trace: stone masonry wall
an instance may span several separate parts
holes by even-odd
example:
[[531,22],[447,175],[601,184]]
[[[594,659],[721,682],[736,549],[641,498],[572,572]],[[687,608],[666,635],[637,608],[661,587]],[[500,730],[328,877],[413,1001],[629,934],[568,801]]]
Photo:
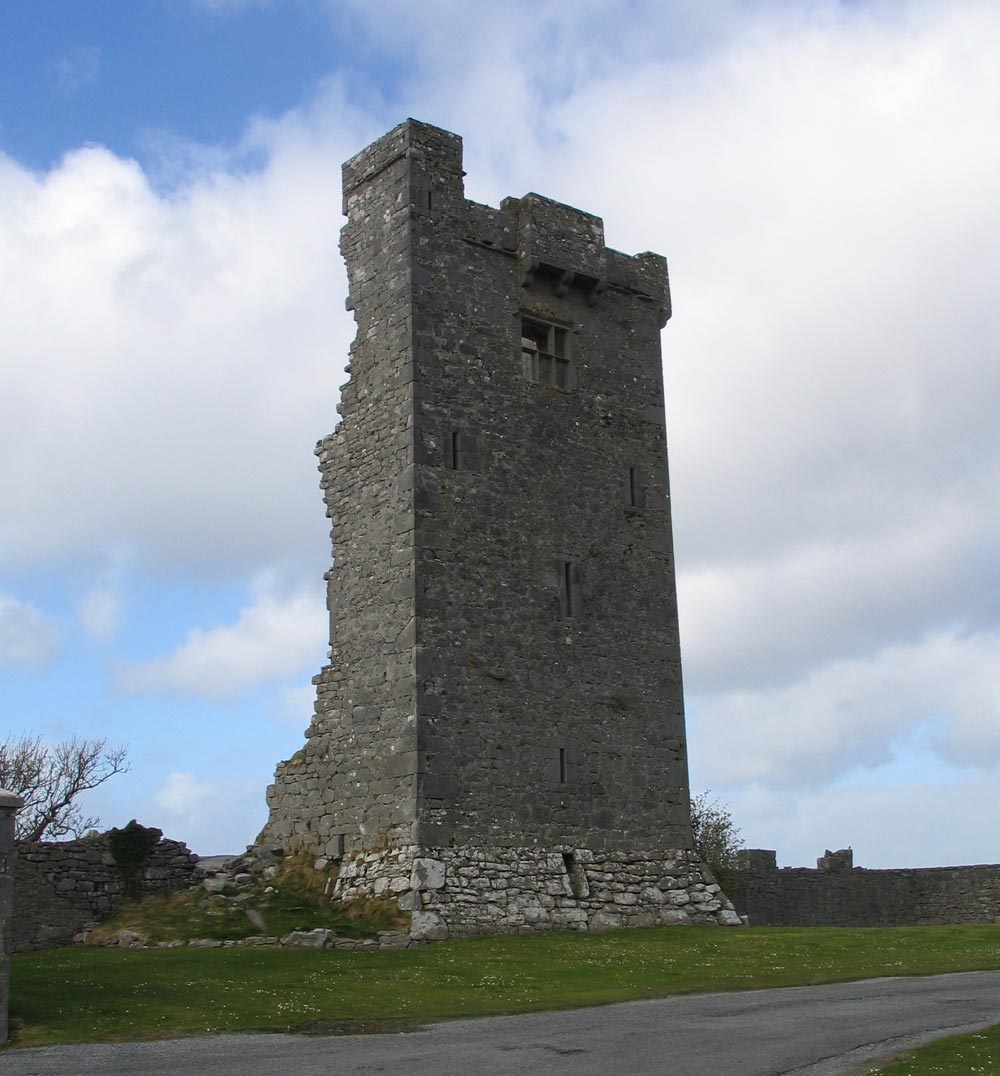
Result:
[[594,851],[590,849],[545,850],[534,847],[422,849],[417,847],[362,854],[343,865],[333,896],[348,899],[374,893],[395,896],[412,912],[411,936],[417,941],[438,940],[457,935],[525,932],[552,929],[601,930],[624,927],[706,923],[736,925],[741,922],[710,873],[690,850],[650,853]]
[[738,913],[748,916],[752,926],[916,926],[967,923],[1000,923],[1000,865],[872,870],[854,867],[829,855],[820,859],[821,868],[777,868],[775,853],[769,850],[750,850],[744,854],[744,868],[736,873],[737,881],[732,897]]
[[358,327],[338,408],[343,420],[316,448],[336,556],[327,580],[331,617],[331,660],[317,677],[315,713],[304,748],[279,767],[268,793],[270,818],[257,843],[291,850],[301,847],[330,858],[381,841],[410,843],[415,815],[416,708],[413,534],[413,405],[410,243],[409,152],[404,130],[400,129],[345,165],[345,211],[350,217],[340,240],[349,275],[349,299]]
[[[416,219],[414,314],[420,391],[416,400],[416,516],[419,815],[427,843],[640,849],[689,845],[687,772],[670,521],[659,331],[666,312],[666,266],[655,254],[633,259],[605,248],[601,219],[533,195],[504,201],[499,211],[467,201],[460,213],[438,207]],[[566,384],[551,384],[526,374],[522,337],[526,323],[565,329]]]
[[330,573],[331,663],[318,675],[315,711],[304,748],[279,768],[268,794],[270,817],[257,842],[342,860],[339,896],[389,892],[414,913],[414,938],[558,926],[594,927],[650,921],[739,921],[709,876],[692,859],[686,750],[667,469],[660,330],[671,313],[665,259],[652,253],[629,256],[607,247],[600,218],[533,194],[504,200],[498,210],[464,196],[461,138],[409,119],[345,164],[343,249],[357,328],[336,431],[317,446],[335,553]]
[[[126,900],[123,875],[111,854],[109,833],[65,842],[20,842],[14,890],[13,927],[14,951],[21,952],[58,947],[69,943],[81,929],[112,917]],[[160,838],[142,874],[143,893],[162,892],[189,887],[197,858],[182,843]]]

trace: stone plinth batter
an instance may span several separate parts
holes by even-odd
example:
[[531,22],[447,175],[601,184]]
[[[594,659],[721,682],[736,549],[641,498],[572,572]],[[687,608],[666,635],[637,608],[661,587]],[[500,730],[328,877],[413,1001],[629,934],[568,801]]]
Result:
[[341,860],[338,896],[388,892],[413,911],[415,938],[502,931],[739,919],[691,850],[688,779],[668,488],[660,332],[671,312],[665,259],[650,252],[631,257],[605,246],[602,219],[536,195],[505,199],[498,210],[464,197],[461,139],[410,119],[345,164],[343,249],[357,329],[337,429],[317,447],[335,554],[329,581],[332,660],[318,675],[315,714],[302,750],[279,766],[268,796],[271,815],[258,843]]

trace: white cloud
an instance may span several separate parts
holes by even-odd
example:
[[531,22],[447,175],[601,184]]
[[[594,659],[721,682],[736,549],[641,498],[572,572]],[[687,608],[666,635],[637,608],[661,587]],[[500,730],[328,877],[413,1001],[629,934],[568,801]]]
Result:
[[[778,789],[811,789],[831,782],[860,769],[875,769],[891,762],[899,748],[929,724],[939,730],[928,745],[941,762],[976,768],[1000,767],[1000,634],[963,636],[953,632],[934,635],[909,645],[892,645],[864,658],[838,661],[814,668],[799,681],[780,688],[694,696],[691,701],[691,734],[701,760],[698,768],[713,788],[755,783]],[[716,749],[725,742],[725,753]]]
[[1000,537],[990,533],[987,513],[952,513],[929,504],[925,520],[900,521],[899,527],[880,534],[853,534],[844,528],[823,538],[800,534],[789,548],[729,562],[721,558],[679,578],[686,672],[692,684],[718,691],[735,687],[769,687],[791,681],[809,669],[838,658],[864,655],[892,639],[909,640],[914,632],[966,622],[971,628],[991,619],[993,610],[983,599],[982,582],[976,570],[988,548]]
[[123,576],[126,563],[132,558],[129,553],[120,550],[111,557],[109,565],[99,573],[93,584],[80,600],[77,606],[77,616],[84,633],[95,642],[110,643],[118,630],[124,613]]
[[[5,326],[0,382],[0,499],[19,508],[0,519],[0,553],[9,564],[63,562],[123,543],[136,549],[138,560],[176,568],[253,567],[281,556],[317,557],[326,531],[311,450],[316,439],[334,428],[337,390],[354,324],[343,306],[343,270],[337,247],[340,223],[339,164],[355,143],[337,125],[319,134],[308,113],[288,115],[282,124],[257,122],[225,168],[197,169],[171,191],[158,194],[137,164],[97,147],[72,152],[50,173],[36,176],[0,155],[0,270],[8,284],[0,295],[0,314]],[[265,162],[261,171],[243,174],[241,162],[255,154]],[[333,83],[321,99],[324,109],[336,108]]]
[[315,588],[300,588],[289,591],[278,588],[273,577],[263,576],[257,578],[253,603],[241,610],[235,623],[210,629],[190,628],[183,643],[168,655],[122,666],[117,672],[117,686],[125,693],[168,692],[214,700],[234,698],[266,682],[288,678],[320,664],[328,618],[323,597]]
[[99,585],[88,591],[78,604],[78,616],[82,627],[87,636],[97,642],[107,642],[113,637],[120,623],[123,607],[121,595],[113,589]]
[[1000,828],[1000,801],[995,794],[1000,775],[999,767],[983,774],[930,776],[905,783],[876,781],[862,785],[840,784],[812,791],[776,792],[755,785],[726,791],[724,797],[741,827],[746,846],[776,849],[780,866],[812,866],[827,848],[853,847],[855,866],[874,868],[959,865],[998,862],[996,842],[990,839]]
[[194,851],[201,855],[232,854],[242,852],[254,839],[266,820],[267,812],[262,789],[257,781],[249,779],[210,779],[188,771],[176,771],[170,773],[161,787],[154,793],[153,801],[157,809],[158,825],[168,837],[182,840]]
[[306,729],[313,718],[316,689],[311,683],[306,685],[284,686],[279,689],[273,709],[276,719],[282,723],[298,730]]
[[15,664],[37,668],[44,667],[52,657],[59,643],[60,632],[57,626],[31,603],[22,601],[0,592],[0,665]]

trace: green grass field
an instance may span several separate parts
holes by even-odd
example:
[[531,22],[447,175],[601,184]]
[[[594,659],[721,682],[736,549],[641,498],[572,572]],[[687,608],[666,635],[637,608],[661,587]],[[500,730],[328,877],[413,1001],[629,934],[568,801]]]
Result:
[[1000,1071],[1000,1024],[985,1031],[943,1039],[908,1054],[884,1068],[871,1071],[879,1076],[956,1076],[963,1073],[972,1076],[996,1076]]
[[817,984],[887,975],[913,975],[1000,968],[1000,925],[884,929],[684,927],[618,931],[595,935],[560,932],[462,940],[400,951],[283,950],[250,948],[121,950],[78,947],[14,957],[12,969],[11,1015],[18,1021],[17,1045],[124,1040],[202,1033],[322,1029],[345,1031],[387,1029],[456,1017],[578,1007],[672,994]]

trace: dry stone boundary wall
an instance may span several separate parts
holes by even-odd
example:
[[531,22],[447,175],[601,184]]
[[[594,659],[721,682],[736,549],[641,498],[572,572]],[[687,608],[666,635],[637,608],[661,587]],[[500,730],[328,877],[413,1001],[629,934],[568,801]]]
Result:
[[[13,951],[23,952],[68,945],[78,932],[115,915],[126,899],[126,881],[112,854],[110,832],[65,842],[20,842],[14,888],[13,917]],[[182,843],[160,837],[142,872],[142,892],[147,894],[191,887],[197,857]]]
[[849,849],[821,857],[816,868],[777,868],[775,851],[756,849],[743,852],[743,868],[736,873],[736,884],[732,895],[736,909],[755,926],[908,926],[1000,923],[1000,864],[927,868],[873,869],[855,868]]

